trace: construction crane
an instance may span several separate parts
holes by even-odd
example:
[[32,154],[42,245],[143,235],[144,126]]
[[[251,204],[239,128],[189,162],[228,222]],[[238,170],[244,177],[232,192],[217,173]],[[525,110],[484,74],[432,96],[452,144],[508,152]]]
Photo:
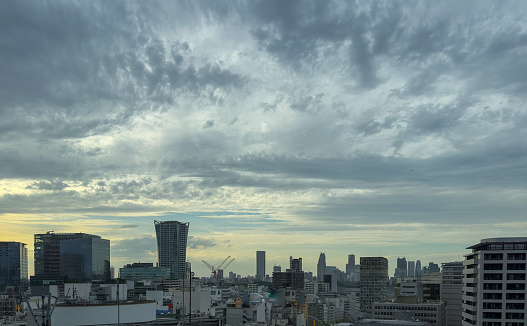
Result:
[[217,278],[221,278],[223,270],[224,269],[228,267],[234,260],[236,258],[232,258],[231,260],[228,259],[232,257],[231,256],[227,256],[220,264],[217,265],[217,269],[206,261],[204,260],[201,261],[212,271],[214,277]]

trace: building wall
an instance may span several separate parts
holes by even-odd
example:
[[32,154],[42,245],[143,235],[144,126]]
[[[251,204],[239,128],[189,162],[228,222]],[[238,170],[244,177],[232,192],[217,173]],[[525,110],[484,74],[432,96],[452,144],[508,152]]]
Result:
[[368,312],[372,312],[372,304],[375,302],[382,302],[386,300],[387,294],[388,270],[388,260],[383,257],[360,257],[360,264],[361,268],[360,275],[360,302],[361,310]]
[[182,223],[178,221],[154,221],[156,233],[157,242],[159,267],[165,267],[170,268],[170,279],[183,279],[187,270],[186,265],[186,252],[189,224],[190,223]]
[[4,292],[7,286],[13,286],[26,288],[28,284],[28,266],[27,249],[26,244],[18,242],[0,242],[0,292]]
[[441,297],[442,301],[446,302],[447,316],[447,322],[448,326],[461,326],[462,298],[463,274],[463,262],[451,262],[449,263],[443,263],[442,266]]
[[265,251],[257,251],[256,254],[256,276],[257,280],[261,280],[260,281],[265,279],[265,255]]
[[480,325],[484,326],[505,325],[527,325],[526,306],[526,285],[527,237],[516,238],[500,238],[482,239],[480,243],[467,248],[473,251],[465,256],[463,273],[462,304],[462,325]]
[[418,320],[428,322],[436,326],[446,326],[446,307],[444,302],[440,301],[435,303],[411,304],[405,304],[388,302],[382,303],[373,303],[373,309],[372,318],[384,320],[408,320],[406,321]]

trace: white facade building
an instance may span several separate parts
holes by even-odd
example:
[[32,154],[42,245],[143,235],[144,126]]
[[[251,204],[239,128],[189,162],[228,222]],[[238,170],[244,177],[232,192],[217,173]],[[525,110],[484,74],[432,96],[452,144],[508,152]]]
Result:
[[498,238],[482,239],[480,243],[467,248],[473,251],[465,256],[462,301],[462,325],[497,326],[522,326],[527,324],[525,301],[526,293],[526,271],[527,237],[517,237],[513,238]]

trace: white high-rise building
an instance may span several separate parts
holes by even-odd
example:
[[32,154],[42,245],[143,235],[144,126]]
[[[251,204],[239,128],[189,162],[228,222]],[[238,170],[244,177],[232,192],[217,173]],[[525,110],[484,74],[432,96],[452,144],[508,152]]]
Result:
[[257,251],[256,254],[256,279],[261,281],[265,279],[265,251]]
[[415,271],[415,261],[408,261],[408,277],[414,277],[416,276]]
[[376,302],[384,302],[387,298],[388,270],[388,260],[383,257],[360,257],[360,306],[362,311],[371,312],[373,303]]
[[527,237],[516,237],[512,238],[496,238],[482,239],[480,243],[467,248],[473,251],[465,256],[463,273],[462,310],[462,325],[467,326],[471,325],[490,326],[523,326],[527,324],[525,301],[526,297],[526,277]]
[[154,221],[155,228],[156,232],[158,253],[159,267],[166,267],[170,268],[170,275],[171,279],[181,279],[185,278],[186,269],[186,252],[189,224],[176,221]]

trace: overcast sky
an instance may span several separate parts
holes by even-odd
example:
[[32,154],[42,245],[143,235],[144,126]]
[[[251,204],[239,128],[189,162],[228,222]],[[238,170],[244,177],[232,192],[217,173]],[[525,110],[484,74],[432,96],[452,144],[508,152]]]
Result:
[[112,241],[112,265],[157,261],[153,220],[178,220],[190,223],[189,258],[200,277],[208,274],[200,259],[216,264],[229,255],[237,258],[229,269],[242,275],[255,274],[255,250],[267,250],[267,272],[271,274],[273,263],[287,267],[291,256],[304,258],[304,270],[315,271],[319,252],[326,252],[327,263],[343,269],[348,255],[389,257],[392,271],[397,257],[439,263],[462,259],[466,247],[488,237],[525,236],[527,228],[527,1],[238,1],[31,1],[7,0],[0,9],[0,239],[28,243],[32,267],[33,234],[49,231],[95,233]]

